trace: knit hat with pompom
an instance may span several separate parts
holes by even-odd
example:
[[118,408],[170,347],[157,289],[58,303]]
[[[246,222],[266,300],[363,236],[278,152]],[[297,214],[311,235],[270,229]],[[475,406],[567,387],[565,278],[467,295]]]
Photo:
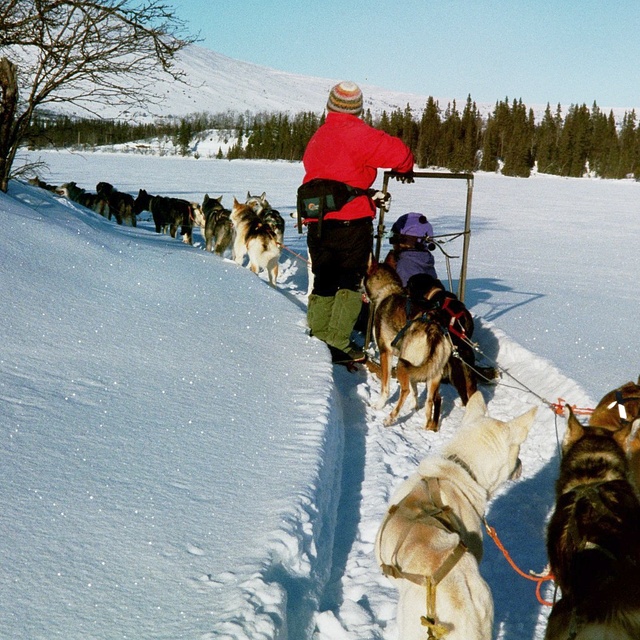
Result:
[[353,82],[349,81],[344,81],[334,86],[331,90],[327,103],[327,109],[334,112],[350,114],[358,116],[363,112],[363,99],[362,92],[358,86]]

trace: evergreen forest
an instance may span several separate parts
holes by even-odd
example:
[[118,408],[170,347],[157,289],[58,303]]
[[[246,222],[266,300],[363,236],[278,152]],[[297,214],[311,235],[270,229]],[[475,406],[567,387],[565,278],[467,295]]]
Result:
[[[559,104],[554,111],[548,104],[541,120],[536,123],[533,112],[519,100],[499,100],[490,114],[483,117],[469,95],[461,112],[454,101],[443,110],[433,98],[429,98],[422,113],[414,113],[410,107],[383,113],[374,119],[369,111],[363,115],[366,122],[404,140],[413,151],[419,168],[436,167],[465,172],[481,171],[500,172],[507,176],[528,177],[535,166],[539,172],[570,177],[592,176],[617,179],[631,177],[640,180],[640,128],[634,111],[626,112],[621,122],[616,122],[612,112],[605,113],[594,103],[590,109],[585,105],[572,105],[564,114]],[[293,115],[285,113],[244,113],[228,112],[218,114],[197,114],[182,118],[170,118],[148,124],[132,124],[116,120],[81,119],[64,116],[38,115],[34,117],[28,139],[29,148],[62,147],[78,147],[85,148],[136,141],[143,147],[145,141],[158,138],[170,140],[181,155],[193,155],[194,140],[215,130],[226,143],[226,152],[219,151],[217,157],[233,160],[239,158],[299,161],[302,157],[307,142],[325,118],[310,111]]]

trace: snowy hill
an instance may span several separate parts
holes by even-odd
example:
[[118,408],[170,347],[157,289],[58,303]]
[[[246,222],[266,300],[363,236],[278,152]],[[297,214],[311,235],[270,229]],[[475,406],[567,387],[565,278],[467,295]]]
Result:
[[[164,98],[164,103],[156,113],[130,112],[123,114],[106,106],[100,112],[106,117],[113,118],[124,117],[136,120],[143,120],[153,116],[181,116],[203,112],[216,113],[230,111],[255,113],[277,111],[296,113],[304,111],[322,112],[330,89],[335,83],[346,78],[322,78],[293,74],[233,59],[197,45],[191,45],[180,53],[177,66],[185,72],[187,84],[180,85],[169,79],[157,85],[158,94]],[[360,83],[358,78],[349,78],[359,83],[364,93],[365,105],[374,115],[399,108],[404,109],[408,103],[416,114],[422,112],[430,94],[426,85],[424,94],[402,93]],[[461,111],[468,96],[460,96],[433,96],[443,108],[455,99]],[[77,111],[68,112],[68,106],[60,105],[55,108],[70,115],[87,115]],[[477,104],[482,113],[489,113],[495,104]],[[538,113],[543,114],[545,105],[530,105]]]
[[[443,110],[455,100],[458,110],[462,112],[468,96],[435,96],[430,93],[427,81],[424,94],[392,91],[360,82],[358,78],[322,78],[290,73],[234,59],[197,45],[191,45],[178,54],[177,67],[185,73],[185,84],[179,84],[168,77],[156,85],[157,93],[162,99],[162,103],[146,111],[133,110],[123,112],[118,108],[107,105],[95,105],[95,112],[90,114],[64,103],[50,105],[51,111],[81,117],[94,117],[96,112],[107,118],[125,119],[137,122],[152,120],[159,117],[181,117],[197,113],[223,113],[229,111],[242,113],[277,112],[297,113],[307,111],[322,113],[330,88],[339,81],[348,79],[357,82],[363,90],[365,108],[370,109],[374,117],[384,110],[389,112],[410,106],[414,114],[420,115],[429,97],[433,97]],[[496,102],[506,98],[518,100],[520,96],[496,96],[495,101],[475,104],[483,116],[492,113]],[[612,111],[619,124],[625,114],[634,108],[614,108],[598,105],[604,113]],[[533,110],[536,123],[543,119],[546,103],[525,105]],[[564,115],[571,105],[562,105]],[[550,106],[554,112],[557,104],[551,102]]]

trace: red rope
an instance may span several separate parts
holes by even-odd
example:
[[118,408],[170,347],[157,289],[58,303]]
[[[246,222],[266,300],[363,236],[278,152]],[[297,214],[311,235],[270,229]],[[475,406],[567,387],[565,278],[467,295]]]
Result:
[[549,581],[553,581],[554,577],[550,572],[545,575],[537,576],[523,571],[517,566],[500,540],[495,529],[489,525],[485,519],[485,525],[487,532],[510,565],[521,577],[533,581],[537,583],[536,590],[536,596],[540,604],[551,607],[554,604],[542,598],[541,591],[542,583]]
[[[552,403],[551,406],[554,410],[554,413],[558,415],[563,415],[564,409],[567,405],[566,401],[562,398],[558,398],[558,403]],[[579,408],[575,405],[569,405],[575,415],[591,415],[595,409],[589,408]]]

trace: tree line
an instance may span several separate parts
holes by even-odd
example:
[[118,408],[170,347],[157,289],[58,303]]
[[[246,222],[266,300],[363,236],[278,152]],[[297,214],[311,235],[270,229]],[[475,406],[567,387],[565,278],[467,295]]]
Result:
[[[507,176],[528,177],[536,165],[539,172],[578,178],[586,173],[604,178],[640,177],[640,128],[634,111],[626,112],[621,123],[616,123],[613,112],[605,113],[594,103],[592,107],[572,105],[564,115],[559,104],[554,111],[548,104],[541,121],[535,122],[534,113],[519,100],[506,99],[497,102],[489,116],[482,116],[470,95],[461,112],[454,100],[444,109],[430,96],[422,113],[414,113],[409,106],[373,118],[369,109],[363,116],[368,123],[402,139],[414,152],[418,168],[439,167],[455,171],[498,171]],[[181,118],[171,118],[147,124],[134,124],[121,121],[71,118],[67,116],[35,116],[28,137],[30,148],[46,147],[93,146],[161,138],[171,140],[181,155],[189,155],[194,141],[205,132],[213,130],[222,131],[226,150],[219,149],[217,157],[301,161],[306,145],[326,116],[304,111],[294,115],[283,113],[249,113],[225,112],[216,114],[201,113]]]

